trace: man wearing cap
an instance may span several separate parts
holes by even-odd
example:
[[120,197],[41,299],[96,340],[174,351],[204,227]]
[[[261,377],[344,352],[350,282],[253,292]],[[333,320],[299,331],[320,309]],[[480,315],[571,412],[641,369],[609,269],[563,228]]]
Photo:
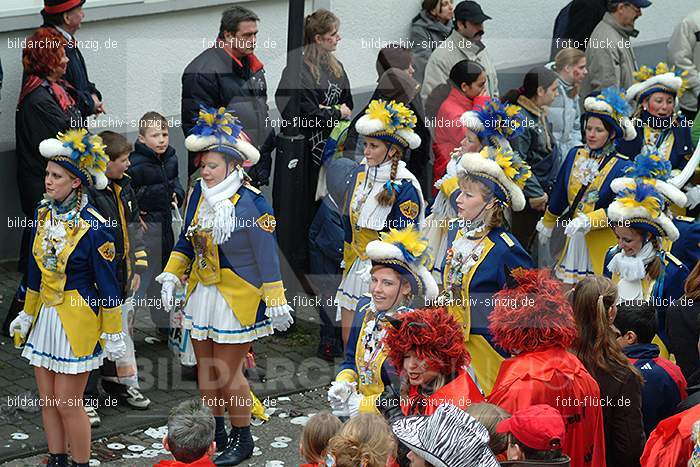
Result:
[[608,7],[608,11],[593,31],[586,44],[586,55],[589,73],[582,84],[581,95],[586,96],[611,86],[626,89],[634,83],[633,74],[638,68],[635,56],[630,42],[631,38],[636,37],[640,33],[634,27],[636,20],[642,16],[642,9],[651,6],[650,0],[633,0],[629,1],[611,0]]
[[97,89],[95,85],[89,79],[84,58],[78,47],[74,34],[78,31],[85,16],[82,7],[86,0],[44,0],[44,9],[40,10],[44,21],[43,27],[49,27],[55,29],[65,37],[68,42],[65,52],[69,60],[66,72],[63,78],[74,87],[78,106],[83,118],[92,115],[98,115],[105,111],[101,93]]
[[565,426],[563,418],[558,410],[546,404],[538,404],[523,409],[515,413],[509,418],[498,423],[496,427],[497,433],[508,434],[507,461],[502,461],[501,466],[548,466],[552,465],[569,466],[571,461],[562,451],[562,445],[565,435]]
[[465,59],[476,61],[484,67],[487,77],[487,84],[486,89],[489,96],[495,98],[499,96],[496,70],[481,40],[485,32],[483,23],[492,18],[487,16],[476,2],[469,0],[458,3],[454,11],[454,24],[455,28],[448,38],[433,52],[427,63],[421,96],[425,103],[432,91],[441,84],[446,83],[451,69],[458,62]]
[[487,429],[474,418],[461,409],[451,404],[445,403],[440,405],[431,416],[413,416],[397,419],[392,422],[392,430],[401,443],[410,450],[408,457],[411,466],[417,467],[431,465],[435,467],[495,467],[499,465],[488,446],[489,436]]

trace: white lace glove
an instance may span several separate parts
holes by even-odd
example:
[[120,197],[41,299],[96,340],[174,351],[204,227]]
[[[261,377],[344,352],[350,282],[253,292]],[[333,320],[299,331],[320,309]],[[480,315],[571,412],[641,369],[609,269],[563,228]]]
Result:
[[17,317],[11,322],[9,327],[10,337],[14,337],[18,332],[23,341],[25,341],[30,329],[33,319],[30,315],[21,310]]
[[115,334],[106,334],[104,333],[99,337],[105,341],[104,349],[107,359],[108,359],[114,362],[122,358],[126,355],[126,344],[124,338],[124,334],[120,332]]
[[329,388],[327,397],[332,409],[337,410],[344,408],[346,402],[351,395],[356,392],[357,383],[344,381],[333,381],[330,388]]
[[161,292],[161,297],[163,308],[168,312],[172,310],[174,303],[174,292],[175,288],[180,282],[178,278],[174,274],[167,272],[163,272],[154,279],[162,285]]
[[551,228],[545,227],[542,217],[538,222],[536,226],[536,230],[538,233],[538,237],[541,243],[545,243],[552,235],[553,229]]
[[687,196],[688,204],[688,209],[694,209],[700,202],[700,185],[695,185],[685,190]]
[[355,392],[351,394],[346,403],[348,408],[348,413],[351,418],[360,415],[360,408],[361,402],[363,398],[361,394]]
[[570,220],[565,229],[565,234],[570,237],[580,232],[585,234],[589,232],[591,228],[591,223],[589,218],[585,214],[579,213],[576,218]]
[[283,332],[287,330],[292,325],[294,321],[292,316],[290,312],[292,309],[288,304],[280,306],[270,307],[266,309],[265,315],[271,319],[273,327],[275,330]]

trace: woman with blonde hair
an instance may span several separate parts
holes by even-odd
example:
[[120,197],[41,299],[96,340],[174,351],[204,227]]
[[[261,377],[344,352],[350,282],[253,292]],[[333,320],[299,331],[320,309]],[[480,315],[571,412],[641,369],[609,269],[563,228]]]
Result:
[[491,342],[491,335],[488,329],[488,317],[493,309],[492,297],[507,284],[503,264],[512,269],[533,267],[532,259],[514,236],[505,228],[504,210],[510,208],[517,212],[526,207],[522,187],[530,176],[530,170],[527,165],[516,162],[514,153],[506,148],[488,146],[479,153],[466,153],[461,157],[458,172],[460,193],[456,201],[459,219],[451,223],[447,243],[448,247],[443,268],[443,298],[448,310],[462,327],[465,345],[474,358],[473,366],[479,383],[487,393],[493,386],[501,361],[509,355],[499,351]]
[[330,440],[328,447],[328,451],[335,464],[325,464],[339,467],[385,467],[389,458],[395,454],[396,446],[394,438],[390,428],[386,421],[378,414],[361,414],[347,422],[339,433]]
[[585,53],[581,50],[574,48],[566,48],[559,51],[555,57],[554,61],[545,66],[558,74],[559,93],[548,107],[548,116],[552,126],[552,132],[560,153],[563,156],[567,155],[572,148],[582,143],[580,118],[581,114],[579,99],[580,85],[587,74]]
[[616,314],[617,289],[610,279],[599,276],[589,276],[578,283],[574,288],[571,297],[578,334],[574,342],[572,351],[581,361],[599,385],[601,401],[608,401],[601,404],[605,437],[605,448],[607,464],[618,466],[638,466],[644,446],[645,436],[641,408],[641,388],[643,380],[639,372],[623,353],[611,326]]

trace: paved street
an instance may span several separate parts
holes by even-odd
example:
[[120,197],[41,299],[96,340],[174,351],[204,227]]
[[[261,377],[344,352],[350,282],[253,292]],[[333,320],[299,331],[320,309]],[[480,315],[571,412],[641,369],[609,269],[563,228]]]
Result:
[[[277,335],[262,340],[254,345],[257,368],[264,374],[264,378],[250,377],[252,389],[261,400],[267,400],[269,408],[275,411],[270,422],[254,429],[254,434],[260,437],[258,444],[261,454],[253,458],[250,465],[263,465],[270,460],[280,460],[291,466],[297,461],[299,425],[290,426],[290,420],[325,407],[325,391],[298,393],[327,385],[334,375],[334,364],[315,357],[318,340],[318,317],[315,309],[304,305],[302,300],[297,300],[297,325],[286,335]],[[134,336],[141,391],[153,401],[147,411],[134,411],[113,398],[103,397],[100,404],[101,427],[93,429],[95,459],[109,465],[151,465],[156,458],[123,458],[129,451],[110,450],[107,445],[115,442],[128,446],[136,443],[154,451],[153,443],[162,442],[145,434],[144,430],[151,429],[150,433],[165,424],[169,410],[180,401],[199,396],[191,369],[181,366],[163,340],[158,338],[147,312],[140,312],[136,318]],[[8,338],[0,337],[0,463],[19,459],[5,465],[39,465],[47,450],[38,407],[28,406],[26,402],[36,398],[36,388],[32,370]],[[17,273],[0,266],[0,307],[3,317],[20,278]],[[278,435],[292,438],[286,448],[274,448],[270,445]],[[275,396],[291,394],[292,401],[276,400]]]

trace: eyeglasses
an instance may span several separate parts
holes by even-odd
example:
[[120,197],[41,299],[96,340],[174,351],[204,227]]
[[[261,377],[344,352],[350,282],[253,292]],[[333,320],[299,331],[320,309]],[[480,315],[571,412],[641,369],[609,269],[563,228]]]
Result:
[[625,3],[625,5],[631,7],[637,14],[641,14],[641,8],[636,5],[635,5],[631,3]]

